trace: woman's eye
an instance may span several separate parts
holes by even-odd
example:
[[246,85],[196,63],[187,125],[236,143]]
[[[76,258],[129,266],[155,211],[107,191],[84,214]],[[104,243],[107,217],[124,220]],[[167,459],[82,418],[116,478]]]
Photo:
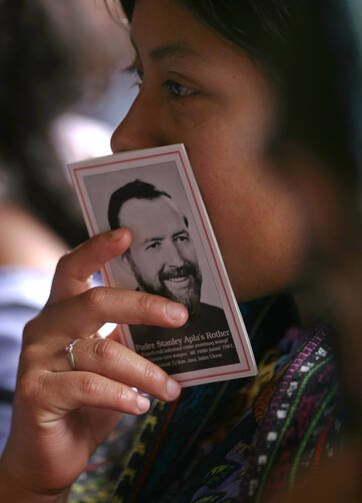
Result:
[[165,87],[172,98],[181,98],[191,96],[196,94],[197,90],[187,86],[178,83],[172,80],[168,80],[163,83],[163,87]]
[[140,84],[142,84],[144,77],[144,72],[138,69],[136,69],[135,72]]
[[135,81],[132,85],[132,87],[136,86],[140,88],[142,86],[144,77],[144,72],[139,69],[134,65],[133,64],[127,68],[126,69],[125,71],[135,77]]
[[[183,98],[191,96],[196,94],[199,92],[195,89],[184,85],[170,79],[165,81],[162,85],[167,91],[171,98],[177,99],[178,98]],[[138,68],[134,65],[132,65],[125,70],[135,76],[135,82],[132,84],[140,88],[142,86],[144,79],[144,72]]]
[[136,82],[133,84],[139,88],[142,86],[144,78],[144,72],[138,69],[136,69],[135,68],[134,73],[136,77]]

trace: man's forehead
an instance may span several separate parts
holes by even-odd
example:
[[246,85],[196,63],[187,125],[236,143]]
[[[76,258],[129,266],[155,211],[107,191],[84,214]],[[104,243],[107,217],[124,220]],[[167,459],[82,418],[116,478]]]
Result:
[[138,231],[137,234],[143,234],[150,235],[156,232],[176,232],[185,228],[184,218],[182,214],[175,205],[171,199],[165,196],[161,196],[154,199],[139,199],[133,198],[124,203],[119,215],[120,223],[123,226],[129,227],[131,230]]

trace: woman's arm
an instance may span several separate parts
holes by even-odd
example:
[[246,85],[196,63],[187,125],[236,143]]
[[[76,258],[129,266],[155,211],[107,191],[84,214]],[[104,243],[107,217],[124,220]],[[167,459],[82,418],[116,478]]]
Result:
[[[155,325],[169,327],[181,326],[187,319],[186,308],[167,299],[146,293],[101,287],[90,289],[88,278],[109,260],[125,251],[131,242],[130,231],[120,229],[93,238],[62,258],[57,267],[48,303],[37,317],[28,323],[24,331],[22,352],[20,358],[11,432],[0,465],[0,501],[53,502],[64,502],[71,485],[84,469],[91,454],[97,446],[106,439],[117,423],[121,413],[142,414],[149,409],[149,400],[136,392],[134,388],[166,401],[177,398],[181,387],[161,369],[119,343],[116,331],[106,339],[97,337],[97,330],[106,322]],[[72,369],[64,348],[74,339],[79,339],[73,350],[77,371]]]
[[48,494],[43,494],[35,493],[20,486],[15,479],[14,481],[10,472],[9,473],[3,462],[0,462],[0,501],[15,503],[65,503],[68,501],[69,489],[59,494],[54,495]]

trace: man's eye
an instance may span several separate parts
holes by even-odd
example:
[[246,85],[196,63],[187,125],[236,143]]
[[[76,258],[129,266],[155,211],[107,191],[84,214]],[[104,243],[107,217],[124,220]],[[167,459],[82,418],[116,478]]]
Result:
[[154,250],[160,247],[161,245],[161,243],[159,242],[156,242],[152,243],[150,245],[146,246],[146,250]]
[[163,87],[166,88],[171,97],[176,98],[181,98],[191,96],[197,94],[197,90],[187,86],[185,86],[176,82],[172,80],[168,80],[163,83]]
[[188,242],[189,240],[189,236],[187,235],[181,235],[183,236],[178,236],[176,239],[177,241],[182,242]]

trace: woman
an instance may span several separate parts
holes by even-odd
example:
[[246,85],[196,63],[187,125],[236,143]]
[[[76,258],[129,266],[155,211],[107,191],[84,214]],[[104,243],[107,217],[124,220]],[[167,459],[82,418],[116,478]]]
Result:
[[[339,418],[334,366],[323,330],[309,336],[297,329],[284,333],[286,328],[297,321],[290,303],[281,296],[250,302],[283,291],[298,277],[306,251],[308,238],[302,211],[286,183],[274,171],[268,152],[279,124],[283,83],[283,60],[288,57],[288,36],[297,7],[292,0],[235,2],[215,1],[135,0],[122,2],[132,25],[132,37],[137,54],[135,68],[139,75],[140,91],[128,115],[113,134],[112,145],[114,152],[184,142],[216,234],[234,291],[243,308],[259,364],[259,377],[251,382],[219,383],[183,391],[164,371],[119,344],[115,332],[106,340],[97,339],[96,332],[104,322],[180,327],[188,319],[185,307],[160,297],[134,292],[103,288],[89,289],[89,277],[110,259],[125,252],[132,239],[127,228],[99,235],[62,258],[58,264],[49,301],[39,316],[26,326],[15,398],[12,430],[0,467],[0,494],[5,501],[66,502],[72,482],[79,476],[96,446],[106,439],[119,420],[120,413],[143,414],[150,408],[150,400],[135,391],[134,387],[163,401],[179,400],[170,406],[156,401],[142,431],[138,448],[130,457],[113,501],[197,501],[235,501],[240,493],[243,500],[264,501],[279,488],[293,485],[301,462],[317,466],[325,445],[317,435],[324,431],[324,440],[334,436]],[[63,349],[74,339],[78,339],[73,351],[77,372],[73,371]],[[156,439],[149,430],[161,430]],[[313,457],[318,443],[318,459]]]

